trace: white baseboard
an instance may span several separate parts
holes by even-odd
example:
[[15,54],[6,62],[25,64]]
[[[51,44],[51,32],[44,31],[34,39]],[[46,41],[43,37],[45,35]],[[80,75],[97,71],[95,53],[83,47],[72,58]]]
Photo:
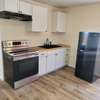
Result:
[[75,68],[75,66],[71,65],[67,65],[70,67]]

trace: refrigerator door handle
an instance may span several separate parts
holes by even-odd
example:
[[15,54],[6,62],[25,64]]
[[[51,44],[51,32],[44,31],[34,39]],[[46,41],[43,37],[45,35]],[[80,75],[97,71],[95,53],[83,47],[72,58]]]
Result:
[[85,50],[80,50],[80,52],[83,52]]

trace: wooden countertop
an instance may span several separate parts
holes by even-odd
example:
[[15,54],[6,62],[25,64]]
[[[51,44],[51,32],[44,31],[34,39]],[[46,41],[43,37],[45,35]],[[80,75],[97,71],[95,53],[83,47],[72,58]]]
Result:
[[58,44],[62,47],[55,48],[47,49],[40,47],[36,46],[31,48],[35,51],[41,51],[42,52],[54,50],[61,48],[65,48],[70,49],[70,45]]

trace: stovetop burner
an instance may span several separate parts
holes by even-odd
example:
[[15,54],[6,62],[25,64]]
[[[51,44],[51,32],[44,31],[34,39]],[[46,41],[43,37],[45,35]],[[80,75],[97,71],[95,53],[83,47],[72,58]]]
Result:
[[21,56],[30,55],[37,55],[38,53],[38,51],[35,51],[31,49],[26,50],[14,51],[12,51],[8,53],[12,56],[20,56],[23,55]]
[[17,54],[15,55],[19,54],[31,52],[34,52],[31,50],[20,50],[16,51],[12,51],[8,53],[15,54]]
[[[5,41],[3,42],[4,52],[5,52],[9,55],[15,57],[16,57],[20,56],[18,57],[22,56],[35,55],[37,55],[38,54],[36,50],[32,50],[34,49],[31,47],[30,48],[29,41],[25,40],[19,41],[15,40],[17,41]],[[19,42],[20,42],[20,43],[19,44]],[[16,45],[15,46],[15,44],[16,44]]]

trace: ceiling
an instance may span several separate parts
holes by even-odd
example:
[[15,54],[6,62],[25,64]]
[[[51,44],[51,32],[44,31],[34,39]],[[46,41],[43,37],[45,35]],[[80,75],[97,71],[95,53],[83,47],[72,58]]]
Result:
[[100,0],[33,0],[36,1],[43,3],[50,4],[54,6],[61,7],[68,7],[76,5],[88,4],[95,3],[100,3]]

